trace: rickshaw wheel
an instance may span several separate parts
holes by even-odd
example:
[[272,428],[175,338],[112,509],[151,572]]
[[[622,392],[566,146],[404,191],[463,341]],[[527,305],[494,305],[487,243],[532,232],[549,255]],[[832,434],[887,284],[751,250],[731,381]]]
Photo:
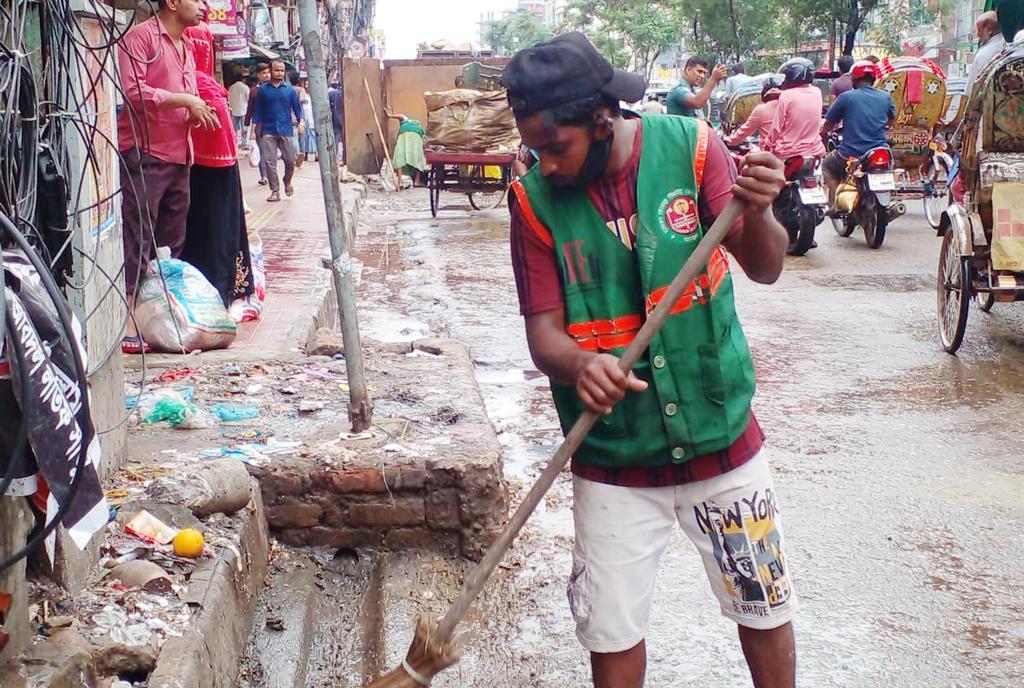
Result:
[[888,210],[877,201],[873,194],[865,194],[863,204],[859,211],[867,245],[874,250],[881,247],[884,241],[888,218]]
[[939,194],[925,192],[923,196],[923,203],[926,219],[933,228],[938,229],[940,226],[942,213],[947,209],[950,203],[950,194],[948,186],[948,180],[949,170],[945,161],[933,155],[929,169],[929,181],[936,186],[941,183],[943,191]]
[[958,254],[954,239],[954,232],[946,232],[943,238],[940,254],[937,278],[937,300],[940,338],[945,351],[954,355],[961,345],[965,334],[971,290],[969,261]]
[[469,202],[472,208],[479,211],[497,208],[504,201],[507,190],[507,187],[499,191],[485,192],[470,192],[468,195]]
[[977,293],[978,305],[982,312],[989,313],[992,309],[995,302],[995,298],[992,292]]

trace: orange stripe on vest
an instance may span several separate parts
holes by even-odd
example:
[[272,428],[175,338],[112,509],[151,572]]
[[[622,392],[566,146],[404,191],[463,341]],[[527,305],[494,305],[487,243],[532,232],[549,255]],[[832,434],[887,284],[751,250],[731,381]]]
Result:
[[706,122],[700,121],[698,129],[698,139],[694,159],[694,169],[696,185],[699,190],[702,183],[703,176],[707,157],[707,151],[710,133],[710,127]]
[[[614,319],[571,323],[566,328],[568,334],[575,339],[580,348],[587,351],[609,351],[616,348],[628,346],[633,341],[645,318],[637,313]],[[689,285],[670,313],[675,314],[688,310],[696,303],[706,304],[718,291],[729,273],[729,265],[727,256],[722,248],[718,248],[711,256],[706,273],[700,276]],[[666,286],[653,291],[646,301],[646,313],[650,313],[664,297],[670,287]]]
[[539,237],[546,247],[553,250],[555,246],[552,234],[539,220],[535,214],[531,205],[525,188],[519,180],[512,182],[510,186],[514,193],[518,204],[527,223],[537,236]]

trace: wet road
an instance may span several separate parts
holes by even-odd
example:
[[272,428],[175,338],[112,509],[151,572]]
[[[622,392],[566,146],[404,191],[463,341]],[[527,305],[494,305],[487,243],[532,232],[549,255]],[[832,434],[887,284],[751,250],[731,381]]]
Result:
[[[972,306],[967,337],[958,359],[943,353],[937,341],[934,278],[940,241],[926,225],[918,202],[910,202],[912,212],[892,226],[881,251],[868,250],[859,234],[842,240],[826,224],[819,227],[819,247],[804,258],[789,258],[780,282],[768,288],[737,278],[738,308],[756,360],[759,388],[754,408],[765,429],[788,541],[788,557],[802,607],[796,622],[800,686],[914,687],[1024,686],[1024,465],[1016,434],[1024,412],[1024,307],[998,303],[990,316]],[[380,339],[402,339],[428,332],[462,339],[472,347],[489,412],[506,450],[506,471],[513,485],[529,485],[560,439],[545,380],[529,359],[508,258],[506,209],[471,214],[460,196],[445,195],[439,218],[430,219],[425,192],[415,191],[396,197],[372,196],[362,216],[369,226],[359,245],[364,265],[360,315],[364,334]],[[434,682],[440,686],[588,686],[588,659],[576,640],[564,592],[572,544],[571,489],[567,475],[554,488],[480,606],[463,663]],[[750,684],[732,624],[721,618],[695,550],[678,532],[662,560],[648,642],[648,686],[741,686]],[[373,572],[382,587],[383,622],[372,637],[334,643],[338,667],[328,674],[340,684],[358,686],[370,666],[393,667],[406,651],[414,609],[442,609],[464,567],[431,557],[402,555],[383,560]]]

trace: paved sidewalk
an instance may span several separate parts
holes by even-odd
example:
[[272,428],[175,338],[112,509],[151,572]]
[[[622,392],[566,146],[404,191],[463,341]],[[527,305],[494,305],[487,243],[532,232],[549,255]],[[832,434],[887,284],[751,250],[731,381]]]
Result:
[[[262,237],[267,278],[267,297],[260,320],[240,324],[235,342],[226,350],[203,352],[206,360],[275,358],[299,350],[305,345],[308,334],[320,324],[332,325],[335,310],[333,293],[324,298],[330,287],[330,273],[321,266],[321,259],[331,256],[318,163],[309,162],[296,171],[293,181],[295,193],[290,199],[283,194],[280,202],[268,203],[269,188],[258,184],[259,172],[241,157],[240,168],[244,196],[251,210],[247,217],[249,232],[255,231]],[[359,205],[365,193],[365,187],[360,182],[341,185],[347,220],[357,225]],[[146,365],[174,365],[181,357],[177,354],[147,354]],[[124,356],[128,367],[142,367],[141,356]]]

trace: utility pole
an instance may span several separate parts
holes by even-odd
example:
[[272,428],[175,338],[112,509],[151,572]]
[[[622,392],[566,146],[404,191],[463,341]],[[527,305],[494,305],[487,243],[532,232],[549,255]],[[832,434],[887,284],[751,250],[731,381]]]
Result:
[[372,404],[368,396],[352,281],[352,262],[341,197],[337,149],[327,92],[328,86],[320,34],[316,0],[298,0],[299,19],[309,81],[309,94],[312,102],[322,185],[332,257],[331,266],[334,288],[339,310],[341,330],[344,344],[347,376],[350,389],[349,416],[354,434],[370,428],[372,417]]

